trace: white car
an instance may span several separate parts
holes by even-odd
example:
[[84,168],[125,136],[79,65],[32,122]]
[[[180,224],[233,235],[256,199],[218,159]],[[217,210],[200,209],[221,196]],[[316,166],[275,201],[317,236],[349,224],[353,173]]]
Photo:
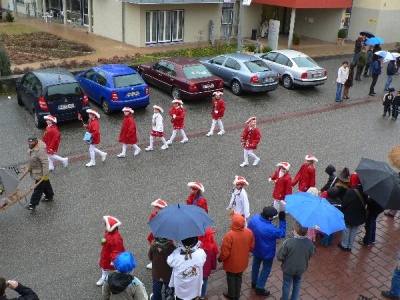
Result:
[[277,50],[262,54],[254,54],[259,57],[273,70],[279,73],[281,82],[285,88],[290,89],[296,86],[312,86],[323,85],[327,80],[327,71],[316,63],[312,58],[301,52],[293,50]]

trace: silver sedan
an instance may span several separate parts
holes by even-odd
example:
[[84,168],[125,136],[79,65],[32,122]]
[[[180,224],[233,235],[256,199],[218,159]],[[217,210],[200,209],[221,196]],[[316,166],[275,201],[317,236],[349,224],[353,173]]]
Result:
[[262,59],[273,70],[279,73],[284,87],[290,89],[296,86],[316,86],[325,84],[327,77],[327,71],[316,63],[312,58],[301,52],[293,50],[277,50],[262,54],[256,54],[256,56]]

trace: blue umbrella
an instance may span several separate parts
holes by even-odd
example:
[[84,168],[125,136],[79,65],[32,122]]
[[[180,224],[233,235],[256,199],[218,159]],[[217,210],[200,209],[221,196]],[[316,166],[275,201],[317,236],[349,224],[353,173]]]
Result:
[[203,209],[195,205],[188,205],[181,203],[179,204],[171,205],[164,208],[150,221],[148,223],[154,236],[170,239],[175,241],[179,241],[191,237],[204,235],[206,229],[214,223],[214,222]]
[[345,229],[345,225],[343,213],[331,204],[325,199],[306,192],[299,192],[285,197],[286,205],[286,211],[290,213],[302,226],[312,228],[320,231],[326,234],[330,234]]
[[384,40],[382,38],[378,37],[373,37],[365,41],[365,45],[369,45],[382,44],[384,43]]

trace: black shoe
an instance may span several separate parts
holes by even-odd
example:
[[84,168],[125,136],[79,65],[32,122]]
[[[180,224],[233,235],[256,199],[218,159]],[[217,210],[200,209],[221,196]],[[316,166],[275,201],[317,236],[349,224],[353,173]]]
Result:
[[256,283],[251,283],[251,288],[254,289],[256,288]]
[[270,291],[266,290],[267,289],[262,289],[256,288],[255,291],[256,295],[264,296],[268,296],[270,295]]
[[49,197],[43,197],[41,201],[45,202],[52,201],[54,200],[53,196]]
[[387,298],[390,299],[394,299],[399,300],[400,298],[400,297],[392,295],[390,291],[382,291],[382,295]]
[[351,251],[351,249],[345,247],[344,248],[340,242],[336,245],[342,250],[345,251]]
[[375,96],[375,94],[373,93],[369,93],[369,96]]
[[374,95],[377,93],[374,92],[370,92]]
[[362,75],[365,77],[369,77],[369,75],[367,74]]
[[26,209],[29,210],[33,211],[37,208],[35,207],[37,206],[30,204],[26,206]]
[[362,80],[358,78],[354,79],[357,81],[361,81]]
[[227,292],[223,292],[223,296],[228,299],[233,300],[234,300],[234,297],[230,297]]

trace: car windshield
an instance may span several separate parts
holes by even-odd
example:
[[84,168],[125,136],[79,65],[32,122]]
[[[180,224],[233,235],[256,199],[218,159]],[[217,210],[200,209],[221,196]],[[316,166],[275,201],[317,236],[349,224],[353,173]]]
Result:
[[129,74],[127,75],[116,76],[113,78],[114,82],[114,87],[117,88],[132,86],[145,84],[142,78],[139,74]]
[[83,92],[79,85],[76,83],[66,83],[57,85],[51,86],[49,86],[47,90],[47,99],[50,100],[59,100],[57,99],[68,97],[66,98],[78,97],[82,96]]
[[212,75],[205,66],[204,66],[200,64],[198,65],[194,65],[186,66],[182,68],[184,75],[187,79],[196,79],[208,77],[211,77]]
[[250,72],[254,73],[261,72],[270,71],[270,70],[266,63],[261,60],[252,60],[254,61],[250,61],[244,62],[245,66],[249,69]]
[[312,58],[308,57],[296,57],[298,58],[293,58],[293,60],[298,66],[299,67],[303,67],[307,68],[312,67],[318,67],[318,65]]

